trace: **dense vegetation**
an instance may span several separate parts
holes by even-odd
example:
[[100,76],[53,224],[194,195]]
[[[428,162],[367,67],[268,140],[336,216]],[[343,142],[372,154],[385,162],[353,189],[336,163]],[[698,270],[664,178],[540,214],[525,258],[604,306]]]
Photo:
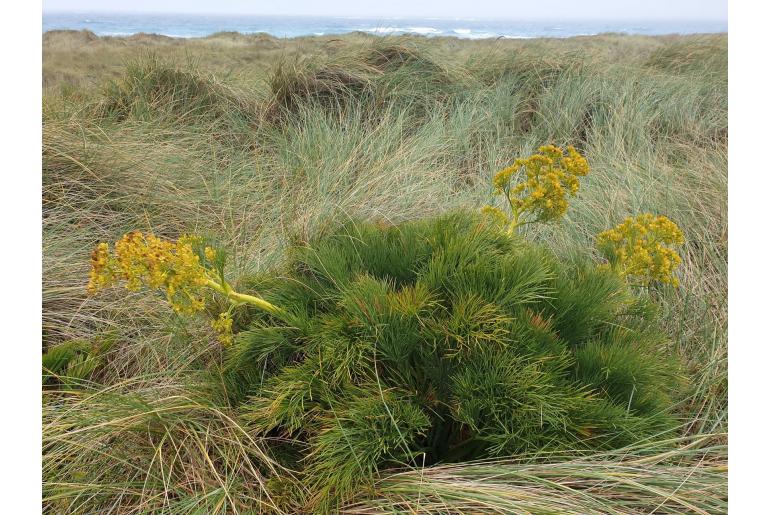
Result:
[[[477,510],[602,512],[726,510],[726,266],[727,88],[726,37],[649,38],[612,36],[544,41],[463,42],[449,39],[309,38],[285,41],[225,34],[190,42],[156,38],[98,39],[87,34],[51,33],[44,39],[43,218],[44,244],[44,349],[59,348],[44,364],[44,504],[54,512],[230,512],[344,501],[350,510]],[[225,353],[206,321],[182,317],[146,294],[86,296],[88,253],[98,241],[113,241],[137,227],[173,239],[184,233],[200,233],[230,251],[229,277],[240,289],[282,298],[304,322],[287,334],[254,312],[240,309],[234,322],[244,335]],[[520,259],[521,298],[485,280],[442,284],[443,271],[430,274],[431,253],[421,242],[439,239],[442,229],[423,220],[459,208],[475,209],[492,201],[491,175],[545,142],[576,145],[593,167],[561,224],[523,226],[518,240],[464,238],[454,251],[480,248],[478,268],[496,277],[500,260]],[[686,232],[680,286],[646,289],[659,312],[634,333],[646,354],[608,354],[606,347],[629,336],[595,322],[635,318],[585,294],[596,288],[638,298],[597,270],[593,235],[638,212],[664,213]],[[414,357],[437,360],[436,377],[419,377],[420,366],[369,354],[373,326],[360,299],[414,308],[425,288],[440,293],[424,315],[407,310],[427,324],[402,326],[415,342],[443,342],[440,352]],[[590,403],[575,389],[568,400],[550,395],[543,416],[550,431],[523,438],[501,429],[528,423],[494,416],[509,411],[505,380],[484,383],[496,370],[513,382],[547,376],[546,385],[583,383],[603,393]],[[546,356],[569,355],[563,362],[543,358],[536,350],[493,345],[461,365],[454,355],[478,348],[478,341],[457,336],[477,333],[493,342],[511,331],[540,332]],[[367,420],[391,440],[364,453],[373,483],[354,470],[339,438],[355,438],[371,430],[334,421]],[[270,393],[308,386],[303,369],[324,355],[320,397],[297,404]],[[606,418],[619,416],[622,440],[603,442],[595,403],[603,402]],[[633,380],[611,378],[595,367],[603,359],[625,360]],[[583,401],[597,431],[586,439],[574,413]],[[354,390],[349,402],[325,400],[321,393],[339,383]],[[453,384],[490,393],[457,404]],[[472,217],[441,219],[464,235]],[[589,322],[558,315],[602,308]],[[585,454],[588,448],[627,445],[621,452]],[[297,277],[318,282],[312,293],[294,287]],[[497,456],[495,462],[445,464],[482,456]],[[656,414],[650,427],[633,421],[639,413]],[[333,352],[327,341],[348,342],[347,353]],[[299,341],[320,351],[312,355],[297,352]],[[657,385],[672,384],[679,385],[672,399]],[[425,410],[434,398],[448,413]],[[644,439],[670,427],[666,439]],[[633,316],[649,317],[648,305]],[[370,412],[391,405],[390,414]]]

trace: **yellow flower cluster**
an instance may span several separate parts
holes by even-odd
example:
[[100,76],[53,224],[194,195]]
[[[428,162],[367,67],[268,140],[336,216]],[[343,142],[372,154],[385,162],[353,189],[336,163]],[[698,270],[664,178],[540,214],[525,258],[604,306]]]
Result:
[[656,216],[649,213],[627,218],[618,226],[597,235],[597,247],[605,254],[610,266],[623,276],[641,285],[647,285],[654,281],[658,281],[678,286],[678,279],[673,275],[675,268],[681,264],[681,257],[668,245],[680,245],[684,243],[684,237],[677,225],[665,216]]
[[115,276],[114,263],[109,254],[109,245],[103,242],[98,244],[91,253],[91,267],[88,288],[89,293],[93,293],[112,284]]
[[[511,208],[511,220],[500,210],[487,205],[482,211],[509,227],[509,233],[513,233],[526,214],[534,220],[546,222],[557,219],[565,214],[568,206],[567,196],[574,196],[579,190],[579,177],[585,176],[589,171],[587,160],[572,146],[567,147],[566,154],[562,148],[551,145],[539,147],[539,152],[525,159],[516,159],[513,164],[497,173],[492,180],[496,194],[501,194],[505,196]],[[521,178],[520,182],[512,184],[513,178]],[[519,173],[524,170],[524,177]]]
[[[233,305],[250,304],[280,317],[286,317],[287,313],[282,309],[259,297],[237,292],[225,281],[223,274],[223,254],[211,247],[202,248],[201,238],[185,235],[174,241],[164,240],[153,235],[135,231],[123,236],[114,246],[114,252],[110,253],[110,245],[101,242],[92,252],[90,277],[88,289],[91,294],[124,280],[128,289],[136,291],[143,287],[164,290],[167,300],[176,312],[189,315],[203,310],[206,288],[224,295]],[[212,322],[212,327],[219,332],[221,343],[226,344],[232,343],[232,319],[227,311]]]
[[143,287],[164,290],[168,301],[175,311],[184,314],[191,314],[203,309],[204,303],[201,289],[210,281],[207,270],[201,265],[199,257],[193,250],[193,244],[198,240],[185,235],[175,242],[167,241],[150,234],[134,231],[123,236],[114,246],[114,255],[110,255],[108,243],[100,243],[92,254],[89,291],[94,292],[122,280],[126,280],[126,286],[129,290],[136,291]]
[[233,341],[233,335],[232,330],[233,320],[229,312],[221,312],[219,317],[211,321],[211,325],[214,330],[217,331],[219,340],[224,346],[229,346]]
[[508,218],[504,212],[500,209],[494,206],[486,205],[481,208],[481,213],[493,219],[501,225],[505,225],[509,222]]

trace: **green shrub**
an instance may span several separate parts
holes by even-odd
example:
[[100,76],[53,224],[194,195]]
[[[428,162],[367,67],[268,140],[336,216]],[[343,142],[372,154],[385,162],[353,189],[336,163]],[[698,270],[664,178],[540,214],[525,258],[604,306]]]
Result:
[[633,293],[618,275],[587,262],[562,263],[544,249],[517,237],[511,238],[479,216],[463,213],[397,225],[353,223],[294,250],[281,277],[255,278],[249,283],[266,299],[287,309],[289,325],[279,325],[275,317],[261,312],[228,350],[222,377],[232,401],[240,404],[252,432],[290,442],[273,450],[290,466],[304,470],[304,485],[310,492],[305,502],[314,510],[331,510],[372,481],[385,468],[511,455],[620,447],[658,434],[673,426],[671,393],[679,381],[677,361],[666,352],[666,337],[658,331],[653,304]]

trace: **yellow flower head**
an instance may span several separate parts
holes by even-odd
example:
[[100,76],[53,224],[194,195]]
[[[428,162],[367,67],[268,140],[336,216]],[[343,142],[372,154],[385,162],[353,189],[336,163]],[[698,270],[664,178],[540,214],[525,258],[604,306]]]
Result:
[[111,264],[109,252],[109,245],[106,243],[101,243],[91,252],[91,268],[88,289],[89,293],[94,293],[100,289],[107,287],[114,281],[114,272],[110,266]]
[[488,205],[484,205],[481,209],[482,214],[490,218],[500,225],[505,225],[508,223],[508,219],[502,210],[496,207]]
[[510,166],[498,172],[493,178],[493,185],[497,193],[502,193],[509,183],[512,175],[516,170],[517,168],[513,166]]
[[665,216],[655,216],[646,212],[633,218],[629,217],[616,227],[597,234],[597,246],[603,253],[611,266],[623,276],[642,285],[647,285],[655,281],[678,286],[678,280],[673,274],[675,269],[681,264],[681,258],[671,246],[684,244],[684,237],[677,225]]
[[232,329],[233,321],[229,312],[223,312],[215,319],[211,321],[211,325],[214,330],[217,331],[219,341],[225,346],[229,346],[233,341],[233,336]]
[[[546,145],[539,148],[537,153],[525,159],[516,159],[513,164],[497,173],[493,179],[494,193],[505,195],[512,210],[511,226],[515,227],[523,216],[528,216],[538,221],[549,221],[557,219],[564,215],[568,207],[567,197],[576,195],[579,188],[579,177],[585,176],[589,171],[587,160],[572,146],[567,147],[566,153],[562,148],[552,145]],[[486,214],[494,214],[487,209]],[[498,214],[494,213],[495,218],[499,218]]]
[[199,240],[188,236],[180,237],[176,242],[163,240],[153,235],[134,231],[123,236],[114,246],[114,254],[110,253],[109,244],[100,243],[93,252],[91,258],[92,269],[88,288],[92,293],[122,280],[126,281],[126,287],[134,291],[144,287],[165,290],[167,299],[176,312],[188,314],[202,310],[204,306],[202,289],[208,282],[207,270],[200,264],[199,257],[192,246]]

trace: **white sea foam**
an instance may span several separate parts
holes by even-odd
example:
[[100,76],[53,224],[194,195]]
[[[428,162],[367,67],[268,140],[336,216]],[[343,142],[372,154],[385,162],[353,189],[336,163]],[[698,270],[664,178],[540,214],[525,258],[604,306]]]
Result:
[[468,39],[485,39],[499,37],[499,35],[497,34],[486,32],[481,32],[483,33],[478,33],[466,35],[464,37]]
[[471,29],[459,28],[458,29],[454,29],[453,32],[457,34],[463,34],[463,35],[467,34],[471,34]]
[[385,33],[404,32],[405,29],[398,27],[375,27],[373,28],[361,29],[366,32],[379,33]]
[[412,33],[425,35],[434,34],[441,34],[442,30],[431,27],[371,27],[373,28],[362,29],[362,31],[380,34],[407,33]]
[[442,31],[438,29],[431,27],[410,27],[407,31],[412,32],[419,34],[438,34],[442,33]]

